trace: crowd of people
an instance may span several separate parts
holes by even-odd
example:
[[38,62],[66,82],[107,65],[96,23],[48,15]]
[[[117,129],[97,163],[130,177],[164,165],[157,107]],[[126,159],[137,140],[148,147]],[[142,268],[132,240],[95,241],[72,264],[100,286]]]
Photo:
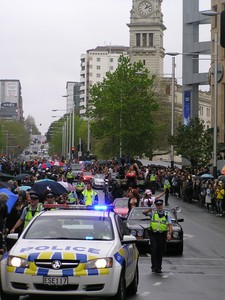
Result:
[[[127,163],[125,160],[118,161],[114,160],[101,164],[97,161],[83,165],[83,170],[92,172],[93,174],[100,173],[104,174],[108,181],[107,187],[104,191],[106,196],[109,192],[111,196],[110,204],[115,198],[125,196],[129,198],[128,207],[129,211],[135,206],[141,206],[150,207],[157,199],[164,199],[165,206],[169,205],[169,198],[172,194],[182,201],[191,203],[196,202],[200,205],[206,208],[208,212],[214,213],[218,216],[222,217],[225,210],[225,194],[224,183],[217,179],[212,179],[201,175],[210,173],[207,168],[202,168],[191,173],[190,171],[178,168],[174,168],[151,165],[147,166],[143,166],[131,158]],[[98,203],[98,194],[92,187],[91,183],[84,183],[81,176],[76,182],[69,164],[64,166],[52,166],[44,168],[40,168],[41,162],[34,161],[18,164],[14,162],[10,162],[0,161],[0,171],[4,173],[8,172],[12,177],[7,183],[11,192],[17,194],[18,198],[10,212],[11,213],[7,213],[6,204],[8,196],[0,192],[0,231],[8,233],[11,232],[20,232],[33,216],[41,210],[43,203],[52,204],[83,204],[88,205]],[[61,194],[56,194],[52,191],[46,191],[44,199],[31,189],[36,181],[50,179],[56,181],[69,183],[74,189]],[[3,251],[2,239],[0,236],[0,252]],[[22,175],[20,179],[14,180],[12,176]],[[30,191],[21,189],[24,186],[30,186]],[[109,191],[109,186],[114,187]],[[157,190],[157,197],[155,194]]]

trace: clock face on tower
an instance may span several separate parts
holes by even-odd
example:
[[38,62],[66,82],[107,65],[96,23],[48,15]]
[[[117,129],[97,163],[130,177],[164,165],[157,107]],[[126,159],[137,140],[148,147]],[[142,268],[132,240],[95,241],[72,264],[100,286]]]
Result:
[[146,16],[151,13],[152,9],[152,7],[151,3],[147,1],[144,1],[140,3],[138,9],[139,14],[143,16]]

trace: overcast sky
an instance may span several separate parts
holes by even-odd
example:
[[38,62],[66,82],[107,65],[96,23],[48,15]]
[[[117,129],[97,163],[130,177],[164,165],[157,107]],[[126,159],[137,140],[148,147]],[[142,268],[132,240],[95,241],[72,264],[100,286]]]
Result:
[[[33,116],[38,127],[42,134],[46,133],[51,122],[55,120],[51,116],[55,114],[52,109],[66,110],[66,98],[61,97],[66,94],[66,81],[79,81],[80,67],[80,56],[88,50],[100,45],[120,45],[129,46],[129,28],[125,25],[130,22],[130,12],[132,5],[132,0],[0,0],[0,79],[17,79],[21,81],[24,113],[25,118],[29,115]],[[164,33],[164,47],[166,52],[174,51],[182,52],[182,0],[163,0],[162,7],[164,18],[164,25],[168,28]],[[171,57],[165,57],[164,73],[168,76],[171,72],[172,67]],[[181,58],[177,57],[176,77],[181,80]],[[200,10],[210,9],[210,0],[200,0]],[[56,115],[62,115],[64,111],[59,111]],[[210,36],[207,28],[206,37]]]

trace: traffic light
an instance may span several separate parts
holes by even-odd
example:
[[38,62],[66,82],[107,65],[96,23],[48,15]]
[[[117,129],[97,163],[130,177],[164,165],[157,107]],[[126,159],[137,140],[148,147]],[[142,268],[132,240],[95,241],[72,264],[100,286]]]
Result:
[[75,147],[72,147],[71,150],[72,150],[72,154],[76,153],[75,152]]
[[225,10],[221,12],[221,19],[220,34],[220,43],[221,47],[225,48]]

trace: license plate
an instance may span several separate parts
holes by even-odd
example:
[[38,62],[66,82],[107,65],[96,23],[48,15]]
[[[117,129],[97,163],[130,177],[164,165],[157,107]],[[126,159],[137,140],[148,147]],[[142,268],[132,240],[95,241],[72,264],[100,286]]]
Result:
[[43,284],[50,285],[67,285],[68,283],[68,277],[44,277],[43,280]]

